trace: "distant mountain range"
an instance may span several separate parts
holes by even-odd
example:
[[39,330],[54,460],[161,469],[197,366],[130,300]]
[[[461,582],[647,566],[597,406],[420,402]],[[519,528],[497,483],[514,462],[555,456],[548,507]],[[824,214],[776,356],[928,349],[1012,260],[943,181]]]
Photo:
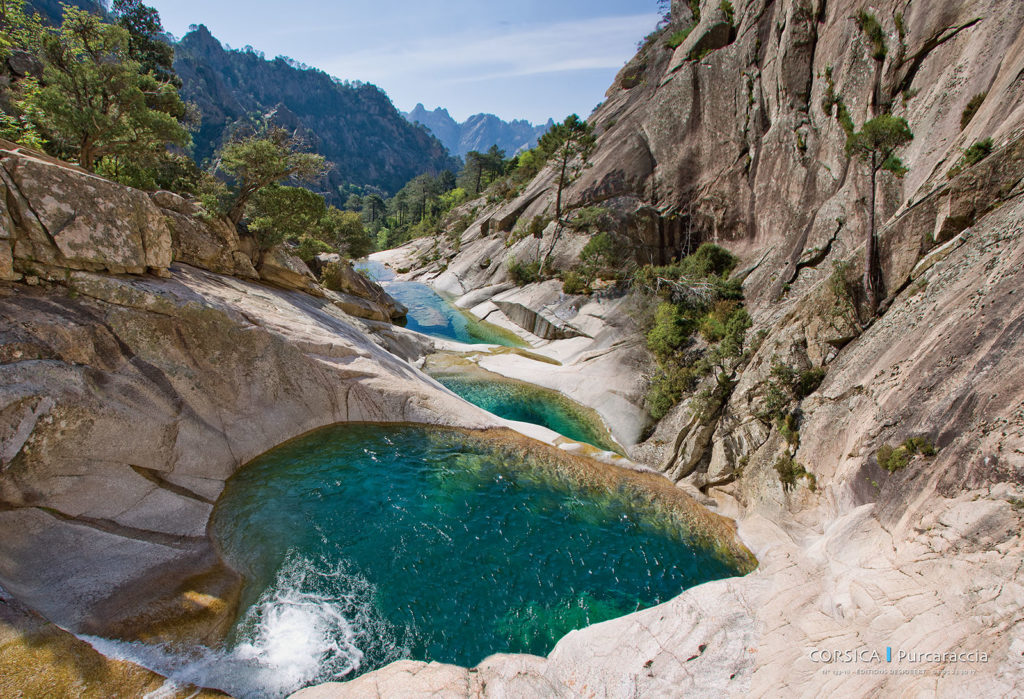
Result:
[[405,120],[384,92],[372,84],[342,82],[321,71],[282,57],[267,61],[257,50],[226,50],[202,24],[188,33],[176,46],[175,69],[183,81],[182,98],[198,105],[203,122],[195,139],[194,154],[199,163],[211,157],[235,125],[249,121],[254,114],[271,117],[273,122],[301,134],[314,149],[334,165],[327,176],[326,193],[332,199],[345,184],[372,185],[392,194],[418,174],[459,168],[439,140]]
[[438,108],[430,112],[421,104],[417,104],[413,111],[403,114],[409,121],[422,124],[454,154],[464,158],[469,151],[483,152],[496,145],[510,156],[519,151],[532,148],[543,134],[555,123],[549,119],[546,124],[536,126],[525,120],[504,121],[492,114],[475,114],[461,124],[452,118],[446,109]]
[[96,0],[28,0],[25,6],[36,11],[50,24],[59,26],[63,13],[62,3],[70,5],[106,17],[107,10],[105,4]]

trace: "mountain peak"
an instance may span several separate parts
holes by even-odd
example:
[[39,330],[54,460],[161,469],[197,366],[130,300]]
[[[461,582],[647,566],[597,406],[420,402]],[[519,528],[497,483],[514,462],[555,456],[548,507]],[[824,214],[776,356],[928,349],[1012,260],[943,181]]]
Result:
[[549,119],[547,125],[535,126],[526,120],[515,120],[508,123],[491,113],[480,113],[472,115],[461,123],[454,120],[446,108],[438,107],[429,112],[422,103],[418,103],[413,110],[403,115],[410,121],[419,123],[426,127],[455,155],[463,157],[470,151],[486,151],[494,144],[510,155],[534,146],[538,139],[555,123]]

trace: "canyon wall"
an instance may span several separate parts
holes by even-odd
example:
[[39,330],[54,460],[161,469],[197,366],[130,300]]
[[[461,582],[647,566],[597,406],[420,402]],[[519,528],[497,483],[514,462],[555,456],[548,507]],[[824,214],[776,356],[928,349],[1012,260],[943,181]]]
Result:
[[[750,352],[723,406],[709,419],[698,419],[689,398],[631,444],[630,455],[701,491],[740,521],[740,533],[762,561],[754,575],[690,590],[662,608],[572,633],[545,659],[495,657],[469,672],[410,665],[308,696],[444,686],[465,694],[574,694],[584,685],[598,696],[662,695],[731,696],[916,694],[1012,696],[1024,683],[1024,630],[1020,624],[1024,449],[1024,394],[1021,284],[1024,280],[1024,8],[1019,2],[703,1],[696,22],[688,3],[673,3],[673,18],[620,72],[605,101],[589,118],[599,137],[589,164],[563,195],[570,221],[579,207],[602,206],[627,262],[665,264],[710,241],[733,251],[751,317]],[[522,233],[535,217],[552,220],[557,176],[549,167],[511,198],[474,201],[478,215],[453,246],[440,236],[388,254],[409,275],[466,298],[465,305],[497,322],[533,331],[531,318],[554,316],[593,339],[534,338],[541,350],[564,360],[563,373],[587,377],[596,356],[620,374],[643,372],[641,328],[635,308],[609,292],[581,298],[549,290],[550,282],[511,289],[508,263],[550,258],[555,269],[572,269],[588,237],[551,221],[540,239]],[[882,113],[906,118],[915,138],[899,153],[907,172],[879,175],[877,211],[882,298],[878,317],[866,312],[859,280],[869,222],[870,181],[865,164],[848,156],[840,102],[856,129]],[[853,651],[898,648],[927,652],[984,651],[990,660],[970,666],[966,677],[940,676],[933,664],[920,677],[885,672],[859,674],[810,660],[811,650],[825,648]],[[764,414],[775,365],[801,372],[819,370],[824,382],[794,404],[795,423],[783,429]],[[593,390],[586,401],[600,411],[604,400],[644,412],[643,381]],[[962,161],[965,150],[990,138],[991,154],[977,162]],[[930,447],[891,462],[891,449],[916,442]],[[862,10],[878,21],[878,33],[858,19]]]

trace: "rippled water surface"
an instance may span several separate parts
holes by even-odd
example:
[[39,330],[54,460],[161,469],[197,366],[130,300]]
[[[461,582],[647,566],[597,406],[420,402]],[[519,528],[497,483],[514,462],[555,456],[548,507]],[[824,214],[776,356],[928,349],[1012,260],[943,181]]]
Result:
[[246,576],[242,614],[232,636],[227,665],[241,660],[257,666],[269,684],[259,687],[224,687],[242,696],[264,696],[291,691],[308,683],[350,678],[402,657],[470,665],[497,651],[546,654],[567,631],[663,602],[694,584],[737,574],[731,563],[699,545],[683,526],[655,510],[643,493],[581,484],[536,458],[462,432],[407,426],[348,425],[324,429],[289,443],[259,458],[231,480],[215,511],[213,530],[230,563]]

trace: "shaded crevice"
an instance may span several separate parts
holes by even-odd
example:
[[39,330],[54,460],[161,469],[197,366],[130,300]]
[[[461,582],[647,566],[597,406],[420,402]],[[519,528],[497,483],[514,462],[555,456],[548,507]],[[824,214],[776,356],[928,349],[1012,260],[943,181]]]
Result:
[[798,261],[795,269],[787,283],[792,284],[798,278],[800,271],[806,268],[812,268],[816,267],[828,257],[831,251],[833,245],[838,238],[839,234],[842,229],[842,224],[838,223],[836,229],[825,245],[820,248],[812,249],[814,254],[810,258],[805,261]]
[[44,506],[18,505],[0,501],[0,512],[13,512],[27,510],[33,510],[47,514],[53,518],[70,524],[77,525],[123,538],[182,550],[186,550],[207,542],[207,538],[172,534],[127,526],[107,519],[70,515],[52,507]]
[[906,75],[894,85],[889,98],[894,99],[898,94],[911,86],[924,61],[930,53],[943,44],[954,38],[961,32],[977,24],[983,20],[980,16],[961,25],[953,27],[947,27],[935,34],[924,42],[923,46],[909,58],[903,60],[903,64],[910,63]]
[[170,492],[181,497],[198,501],[212,506],[216,501],[167,480],[160,471],[131,464],[130,468],[136,473],[155,485],[159,488]]
[[8,193],[16,199],[17,206],[12,206],[8,201],[8,209],[18,227],[25,228],[25,223],[21,219],[22,207],[28,211],[34,218],[40,229],[47,238],[48,242],[52,245],[57,254],[63,257],[54,237],[43,223],[28,199],[21,191],[5,167],[0,167],[0,178],[8,189]]

